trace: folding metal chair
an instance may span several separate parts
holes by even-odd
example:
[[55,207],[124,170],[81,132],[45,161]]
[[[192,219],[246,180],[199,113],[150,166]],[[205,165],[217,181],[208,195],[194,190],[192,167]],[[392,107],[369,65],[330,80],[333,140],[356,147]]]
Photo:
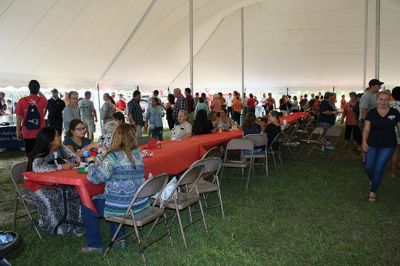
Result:
[[300,154],[301,153],[305,146],[310,145],[311,147],[307,155],[307,156],[311,155],[311,154],[315,148],[316,147],[318,147],[324,144],[322,140],[322,138],[325,132],[324,128],[318,127],[312,131],[307,139],[303,139],[299,141],[303,143],[303,145],[300,150]]
[[[137,244],[144,263],[146,265],[146,258],[144,254],[144,250],[151,245],[160,240],[168,234],[172,245],[173,244],[166,215],[164,206],[160,202],[162,192],[167,183],[169,176],[168,174],[162,174],[160,175],[146,180],[136,192],[124,216],[118,216],[106,217],[105,219],[111,222],[120,223],[108,246],[103,256],[104,257],[107,255],[113,244],[133,234]],[[133,212],[132,208],[134,203],[139,199],[151,196],[159,193],[150,206],[136,213]],[[162,216],[166,228],[166,232],[157,238],[149,240],[147,240],[155,227],[158,223]],[[147,243],[142,243],[144,239],[141,238],[140,233],[140,228],[152,222],[152,225],[146,237]],[[126,225],[134,227],[134,231],[127,234],[117,239],[117,237],[123,225]]]
[[275,169],[279,169],[278,168],[276,161],[275,155],[277,155],[279,160],[280,166],[281,167],[283,167],[282,158],[281,159],[280,148],[280,142],[279,142],[283,134],[283,132],[278,133],[273,140],[267,148],[267,154],[271,155],[272,156],[275,168]]
[[222,146],[216,146],[218,147],[214,147],[210,149],[203,155],[202,159],[208,158],[212,158],[216,157],[221,158],[223,157]]
[[[200,198],[197,184],[199,180],[203,173],[204,165],[196,165],[190,167],[179,179],[176,185],[172,191],[168,198],[165,202],[161,202],[162,206],[175,210],[175,213],[171,221],[171,224],[177,216],[181,233],[185,248],[187,248],[187,242],[185,236],[184,229],[198,221],[203,220],[204,227],[206,232],[208,232],[207,226],[202,205]],[[201,213],[201,217],[193,221],[192,212],[190,207],[198,202],[200,209]],[[185,209],[188,208],[189,213],[190,223],[184,226],[183,226],[180,214],[180,211]],[[185,192],[178,192],[177,189],[181,186],[185,186]],[[191,185],[191,188],[188,186]]]
[[338,144],[340,140],[341,133],[341,129],[337,127],[330,127],[325,133],[324,137],[330,142],[329,146],[325,145],[325,154],[326,158],[327,158],[332,155],[333,151],[338,147]]
[[280,142],[280,146],[286,148],[289,152],[294,158],[295,160],[299,160],[300,158],[297,152],[296,151],[297,147],[300,146],[300,142],[296,140],[296,134],[298,127],[299,129],[300,124],[293,124],[287,131],[285,130],[282,135],[279,141]]
[[[219,176],[218,176],[222,166],[222,160],[217,157],[209,158],[201,159],[193,163],[192,166],[198,166],[203,165],[204,169],[203,173],[197,184],[199,194],[203,196],[204,208],[202,209],[208,209],[218,207],[220,207],[223,219],[225,219],[222,198],[220,188]],[[207,201],[208,195],[213,192],[217,193],[219,200],[219,204],[212,206],[208,206]],[[192,188],[193,184],[188,185],[189,190]],[[206,180],[210,178],[212,180]]]
[[[232,179],[246,179],[243,177],[244,173],[244,169],[248,167],[249,168],[247,176],[246,190],[247,192],[250,179],[251,169],[252,171],[254,159],[252,155],[253,155],[254,151],[254,144],[251,140],[245,139],[233,139],[228,142],[226,149],[224,158],[221,171],[221,179],[223,175],[222,173],[225,168],[242,168],[242,173],[241,178],[229,178]],[[239,158],[228,158],[228,154],[232,151],[240,151]]]
[[[11,179],[15,189],[16,194],[15,195],[15,206],[13,226],[13,231],[16,231],[16,220],[28,216],[32,223],[37,234],[40,239],[42,239],[42,237],[35,222],[32,217],[32,213],[36,213],[36,210],[29,210],[28,204],[33,206],[33,202],[28,199],[27,195],[24,191],[19,188],[18,184],[23,183],[24,178],[22,174],[26,171],[27,165],[26,162],[17,163],[12,166],[11,171]],[[17,214],[18,210],[19,202],[21,202],[25,210],[25,214],[19,215]]]
[[[259,165],[265,166],[266,175],[268,176],[269,175],[268,168],[268,151],[267,153],[268,138],[266,134],[249,134],[245,136],[244,135],[244,139],[248,139],[252,141],[255,147],[259,147],[263,146],[264,148],[265,149],[258,152],[254,151],[253,156],[254,160],[258,159],[263,159],[263,163],[257,163],[254,161],[253,166],[258,165]],[[254,168],[253,171],[254,173]]]

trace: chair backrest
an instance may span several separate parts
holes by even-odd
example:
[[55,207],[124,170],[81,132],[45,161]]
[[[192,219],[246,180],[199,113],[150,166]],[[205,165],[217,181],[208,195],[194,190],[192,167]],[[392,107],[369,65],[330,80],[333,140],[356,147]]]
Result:
[[202,159],[208,158],[212,158],[216,157],[221,158],[223,154],[222,155],[221,148],[222,147],[215,147],[210,149],[203,155]]
[[245,136],[244,135],[244,139],[248,139],[252,141],[254,145],[255,146],[266,146],[268,143],[268,138],[266,134],[249,134]]
[[270,144],[268,148],[268,152],[269,151],[275,150],[274,149],[275,146],[276,148],[278,141],[279,143],[282,138],[284,133],[282,132],[281,132],[277,134]]
[[244,150],[253,151],[254,149],[254,144],[251,140],[247,139],[233,139],[229,141],[226,148],[226,152],[230,150]]
[[23,173],[26,172],[27,164],[27,162],[21,162],[13,165],[11,169],[11,176],[12,182],[16,185],[24,180]]
[[192,164],[193,167],[199,165],[203,165],[204,167],[203,174],[210,173],[218,173],[220,170],[222,166],[222,161],[220,158],[216,157],[212,158],[200,159]]
[[169,175],[164,173],[146,180],[137,191],[135,194],[134,198],[137,199],[154,195],[159,192],[163,190],[168,181]]
[[318,127],[314,129],[309,136],[308,140],[315,139],[319,139],[324,135],[325,131],[325,129],[320,127]]

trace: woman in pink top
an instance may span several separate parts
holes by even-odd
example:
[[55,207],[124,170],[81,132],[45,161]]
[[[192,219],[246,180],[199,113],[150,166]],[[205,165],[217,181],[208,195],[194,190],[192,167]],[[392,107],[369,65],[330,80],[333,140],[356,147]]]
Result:
[[222,104],[221,100],[219,98],[218,94],[214,94],[213,99],[211,102],[210,109],[212,111],[216,112],[217,114],[218,117],[220,112],[221,112]]
[[358,126],[357,121],[356,115],[354,111],[354,108],[356,104],[356,93],[351,91],[350,96],[350,101],[345,104],[341,119],[341,123],[344,123],[344,120],[346,120],[345,136],[345,140],[348,142],[350,139],[351,134],[353,131],[353,140],[357,151],[360,151],[361,141],[361,132]]

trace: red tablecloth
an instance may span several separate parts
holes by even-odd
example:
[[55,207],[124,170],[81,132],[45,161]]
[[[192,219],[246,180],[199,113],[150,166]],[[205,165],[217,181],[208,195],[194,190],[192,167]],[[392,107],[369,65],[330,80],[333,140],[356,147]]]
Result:
[[[290,124],[296,122],[305,116],[306,113],[304,112],[295,112],[297,113],[293,113],[288,115],[284,118],[288,124]],[[279,121],[282,125],[283,122],[283,120],[281,117]]]
[[[195,161],[202,157],[206,150],[217,145],[225,143],[234,138],[242,138],[242,130],[230,131],[191,137],[183,140],[177,141],[168,140],[162,142],[162,149],[147,150],[153,152],[153,157],[148,158],[144,158],[145,170],[145,178],[150,173],[155,176],[162,173],[177,174],[185,170]],[[96,212],[96,210],[91,199],[92,196],[103,193],[104,189],[104,185],[95,185],[87,181],[86,175],[78,173],[76,169],[71,170],[64,170],[45,173],[38,173],[28,172],[24,173],[25,181],[24,186],[32,191],[45,187],[53,187],[56,185],[64,185],[75,186],[77,191],[80,196],[82,204],[86,207]],[[140,148],[146,150],[146,144]]]

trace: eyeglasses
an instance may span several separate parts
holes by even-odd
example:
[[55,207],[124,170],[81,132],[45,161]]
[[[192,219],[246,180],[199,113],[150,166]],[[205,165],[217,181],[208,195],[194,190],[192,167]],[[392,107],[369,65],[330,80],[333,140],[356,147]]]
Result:
[[75,128],[75,130],[80,131],[85,131],[86,130],[85,126],[84,128]]

